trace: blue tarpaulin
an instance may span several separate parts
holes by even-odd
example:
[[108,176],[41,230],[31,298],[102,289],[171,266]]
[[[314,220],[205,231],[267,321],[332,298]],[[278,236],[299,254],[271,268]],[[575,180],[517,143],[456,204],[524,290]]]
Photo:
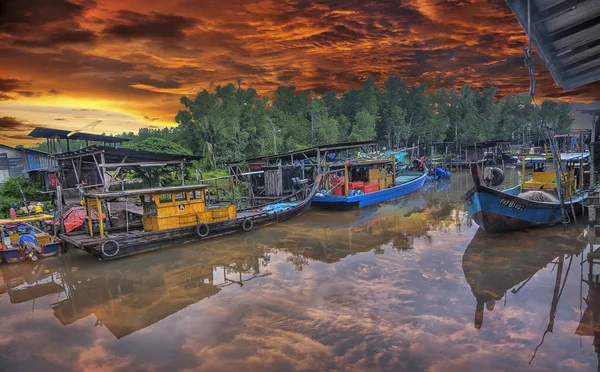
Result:
[[393,152],[389,150],[388,149],[385,153],[385,156],[389,158],[390,157],[393,155],[394,156],[396,161],[402,163],[407,163],[407,158],[408,152]]
[[262,208],[263,212],[265,212],[269,214],[272,214],[279,213],[294,207],[297,206],[297,203],[289,202],[283,202],[281,203],[277,203],[268,205]]

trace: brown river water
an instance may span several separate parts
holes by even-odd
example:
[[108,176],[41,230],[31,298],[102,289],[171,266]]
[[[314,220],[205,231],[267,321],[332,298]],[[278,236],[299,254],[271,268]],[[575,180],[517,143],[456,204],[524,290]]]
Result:
[[578,238],[585,229],[575,225],[495,235],[482,233],[463,211],[459,197],[470,187],[468,173],[455,173],[451,180],[430,184],[426,190],[402,200],[358,211],[331,212],[314,209],[294,220],[217,240],[189,244],[111,262],[98,262],[82,252],[73,251],[64,256],[39,262],[1,266],[0,293],[0,370],[5,371],[507,371],[596,371],[598,362],[594,334],[600,342],[600,292],[596,268],[586,260],[589,247]]

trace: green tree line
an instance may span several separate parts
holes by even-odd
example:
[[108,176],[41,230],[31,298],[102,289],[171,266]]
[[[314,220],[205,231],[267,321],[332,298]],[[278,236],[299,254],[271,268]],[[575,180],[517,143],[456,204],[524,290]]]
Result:
[[[272,153],[289,151],[326,143],[373,140],[388,148],[401,148],[416,144],[427,145],[442,142],[450,142],[466,145],[488,140],[507,140],[523,144],[543,138],[530,96],[525,93],[501,97],[497,97],[497,88],[475,89],[466,83],[460,90],[450,89],[428,90],[426,84],[408,86],[399,76],[391,76],[380,87],[369,77],[359,89],[350,89],[342,93],[331,91],[318,95],[311,92],[297,92],[294,86],[279,86],[271,98],[259,95],[255,89],[242,87],[241,78],[236,83],[217,87],[213,93],[205,89],[192,98],[183,95],[180,101],[183,107],[175,116],[177,127],[160,129],[141,128],[137,134],[130,132],[121,135],[133,140],[129,146],[151,149],[134,144],[153,138],[160,138],[172,142],[194,154],[205,156],[206,165],[214,169],[226,162]],[[568,132],[573,121],[568,103],[547,100],[541,106],[541,115],[545,124],[550,126],[558,133]]]

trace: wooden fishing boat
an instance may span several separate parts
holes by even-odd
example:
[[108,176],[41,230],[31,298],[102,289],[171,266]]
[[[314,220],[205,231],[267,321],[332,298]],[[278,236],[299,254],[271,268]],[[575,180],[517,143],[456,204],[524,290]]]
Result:
[[324,189],[315,195],[313,202],[315,206],[334,209],[345,209],[360,208],[400,198],[418,190],[424,185],[428,174],[427,167],[415,171],[407,169],[397,172],[395,159],[379,159],[377,160],[369,160],[347,161],[343,164],[330,165],[327,172],[328,176],[324,178],[325,182]]
[[[538,226],[551,226],[559,222],[566,222],[573,218],[569,215],[574,211],[578,214],[582,209],[582,204],[587,198],[587,194],[583,190],[583,172],[578,172],[579,177],[575,176],[575,163],[567,163],[565,172],[561,173],[563,203],[561,204],[557,196],[556,172],[545,172],[544,167],[534,163],[533,172],[527,174],[523,165],[521,184],[502,191],[483,185],[479,169],[474,163],[471,167],[472,175],[475,184],[462,198],[465,207],[472,218],[486,232],[495,233]],[[527,175],[533,176],[530,180],[524,181]],[[534,200],[532,196],[539,200]]]
[[207,185],[190,185],[100,193],[92,193],[84,195],[84,199],[88,216],[92,216],[95,209],[98,215],[102,215],[103,203],[120,198],[136,197],[141,198],[143,208],[141,225],[127,222],[121,229],[105,229],[105,223],[101,218],[98,222],[97,232],[93,224],[88,224],[88,231],[67,233],[59,236],[69,245],[85,251],[102,260],[110,260],[166,247],[175,244],[198,239],[206,239],[242,231],[250,232],[253,228],[285,220],[300,214],[308,209],[319,184],[318,180],[310,187],[304,185],[302,189],[275,202],[259,207],[238,211],[233,203],[210,204],[206,197]]
[[53,216],[45,214],[30,216],[12,219],[0,219],[0,232],[2,236],[0,243],[0,262],[14,263],[28,259],[36,261],[40,258],[53,256],[57,254],[61,246],[61,241],[56,237],[49,234],[36,225],[53,218]]

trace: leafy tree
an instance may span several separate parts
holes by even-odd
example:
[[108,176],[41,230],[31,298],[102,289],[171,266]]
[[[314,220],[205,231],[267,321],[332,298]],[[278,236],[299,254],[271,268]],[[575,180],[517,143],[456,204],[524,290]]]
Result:
[[572,123],[575,120],[571,114],[571,106],[566,102],[559,102],[550,100],[546,100],[541,104],[540,114],[545,125],[550,126],[555,133],[565,133],[569,132]]
[[352,131],[349,137],[349,141],[361,141],[370,140],[374,138],[376,134],[376,116],[364,109],[355,114],[355,122],[352,128]]
[[410,128],[402,128],[405,124],[408,126],[405,121],[406,111],[405,107],[406,103],[406,85],[400,77],[396,76],[392,76],[383,83],[384,92],[380,98],[380,119],[378,127],[378,137],[379,141],[383,141],[390,148],[394,146],[398,146],[399,140],[406,141],[410,135]]
[[41,194],[42,186],[36,184],[29,180],[22,177],[14,178],[16,177],[10,177],[0,188],[0,218],[8,218],[10,209],[12,205],[23,206],[23,195],[28,202],[37,201],[47,201],[51,197],[47,194]]
[[127,143],[124,148],[146,151],[164,153],[171,154],[175,154],[192,155],[191,151],[177,143],[166,140],[162,138],[148,138],[144,140],[139,142]]
[[[426,83],[416,84],[410,87],[398,76],[391,76],[379,87],[373,77],[369,77],[359,89],[352,88],[340,94],[331,90],[319,96],[311,92],[298,92],[295,86],[281,86],[276,89],[271,100],[267,97],[259,97],[255,89],[245,87],[240,77],[235,83],[217,87],[214,91],[203,90],[194,97],[181,97],[183,108],[175,116],[178,127],[158,129],[141,128],[137,133],[122,133],[123,137],[132,139],[130,147],[139,142],[144,150],[154,146],[159,151],[170,151],[168,145],[164,149],[157,143],[143,143],[147,138],[160,139],[177,144],[194,154],[206,156],[200,167],[220,168],[227,160],[237,160],[273,153],[276,139],[278,153],[320,144],[375,139],[383,146],[399,149],[412,143],[427,146],[441,141],[456,142],[455,152],[459,146],[492,139],[509,139],[516,143],[528,143],[540,135],[530,96],[525,93],[499,98],[495,87],[476,89],[467,84],[458,91],[454,89],[428,90]],[[569,104],[545,101],[542,106],[542,117],[558,134],[568,131],[572,121]]]
[[391,127],[391,136],[394,142],[389,142],[388,146],[391,148],[399,148],[406,144],[406,143],[410,137],[412,130],[409,123],[406,120],[406,111],[398,105],[394,105],[391,110],[389,117],[389,123]]

